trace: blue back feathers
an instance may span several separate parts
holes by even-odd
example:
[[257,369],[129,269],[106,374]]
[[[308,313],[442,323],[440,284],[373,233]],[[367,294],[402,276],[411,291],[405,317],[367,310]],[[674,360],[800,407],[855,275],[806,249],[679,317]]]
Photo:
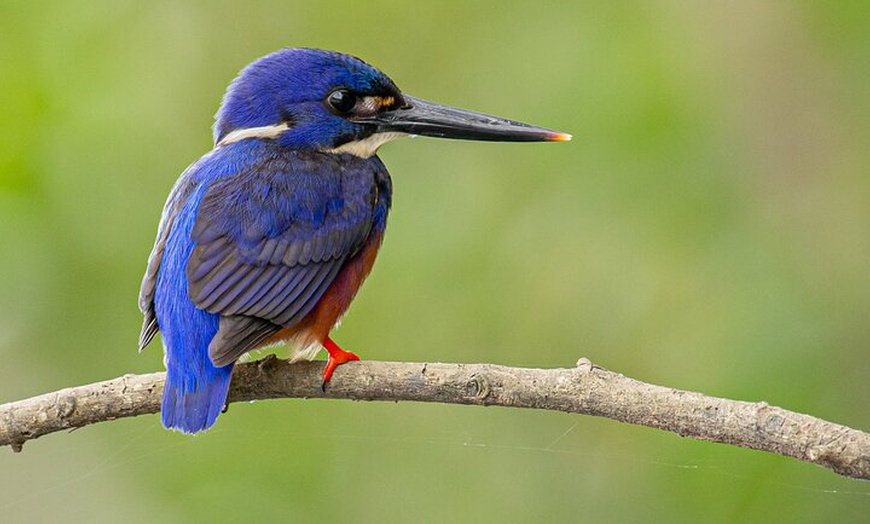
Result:
[[186,282],[178,280],[178,275],[183,275],[193,245],[183,240],[191,231],[196,208],[204,192],[200,186],[190,197],[170,232],[157,281],[158,294],[155,306],[158,318],[165,319],[172,318],[177,320],[161,322],[160,326],[167,351],[167,359],[184,359],[184,365],[168,366],[161,411],[163,426],[194,434],[213,425],[224,405],[233,366],[215,367],[209,359],[207,351],[203,351],[218,330],[218,315],[196,308],[186,296]]

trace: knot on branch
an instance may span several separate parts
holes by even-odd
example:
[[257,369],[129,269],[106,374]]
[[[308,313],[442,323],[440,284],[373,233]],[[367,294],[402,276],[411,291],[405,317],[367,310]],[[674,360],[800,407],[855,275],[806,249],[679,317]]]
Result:
[[486,399],[489,395],[491,390],[488,381],[483,377],[475,374],[466,384],[466,396],[480,400]]

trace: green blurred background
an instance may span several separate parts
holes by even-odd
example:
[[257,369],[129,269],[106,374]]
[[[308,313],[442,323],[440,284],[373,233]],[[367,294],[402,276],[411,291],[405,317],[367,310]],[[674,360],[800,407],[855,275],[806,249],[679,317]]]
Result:
[[[384,70],[409,94],[570,131],[576,138],[568,144],[504,145],[416,139],[389,144],[380,153],[394,176],[395,204],[380,261],[335,338],[372,360],[488,362],[519,366],[570,367],[581,356],[637,379],[736,399],[761,400],[866,430],[870,428],[870,272],[870,10],[864,2],[267,2],[111,2],[2,2],[0,10],[0,403],[121,375],[163,369],[159,345],[135,352],[141,319],[135,300],[163,202],[178,173],[210,147],[210,125],[225,86],[247,62],[283,46],[314,46],[352,52]],[[0,522],[706,522],[867,522],[870,517],[870,486],[797,461],[589,417],[496,408],[283,400],[233,406],[209,433],[192,438],[161,430],[156,415],[118,421],[31,441],[20,455],[0,448]]]

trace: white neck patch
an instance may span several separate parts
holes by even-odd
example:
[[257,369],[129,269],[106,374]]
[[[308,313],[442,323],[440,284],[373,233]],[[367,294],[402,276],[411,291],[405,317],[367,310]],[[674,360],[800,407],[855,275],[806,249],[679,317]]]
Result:
[[258,138],[273,139],[277,137],[289,128],[286,122],[280,124],[267,126],[239,129],[232,131],[225,136],[218,142],[217,146],[222,146],[230,144],[249,138]]
[[335,154],[347,153],[362,158],[368,158],[374,155],[382,145],[388,142],[401,137],[408,136],[406,133],[394,132],[386,132],[382,133],[376,133],[364,139],[346,143],[336,148],[324,149],[324,152]]
[[[323,149],[322,151],[327,153],[338,154],[346,153],[363,158],[368,158],[374,155],[382,145],[388,142],[409,135],[401,132],[386,132],[384,133],[376,133],[364,139],[346,143],[336,148]],[[225,146],[249,138],[274,139],[290,128],[286,122],[276,125],[239,129],[230,132],[218,142],[216,146]]]

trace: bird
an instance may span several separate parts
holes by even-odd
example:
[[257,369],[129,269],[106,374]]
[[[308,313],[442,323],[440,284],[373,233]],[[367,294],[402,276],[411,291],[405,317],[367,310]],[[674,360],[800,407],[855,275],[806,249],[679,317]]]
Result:
[[162,426],[190,435],[211,428],[224,408],[236,360],[252,350],[287,342],[294,350],[292,361],[312,360],[323,347],[329,356],[321,377],[324,390],[337,366],[360,358],[338,346],[330,336],[372,268],[383,239],[392,200],[391,177],[377,154],[380,146],[399,137],[413,135],[457,139],[518,142],[570,140],[571,135],[506,119],[431,102],[404,94],[388,76],[359,58],[338,52],[311,48],[284,48],[260,58],[243,68],[226,90],[213,124],[214,147],[180,174],[165,203],[140,289],[139,307],[145,317],[139,340],[140,353],[160,332],[164,348],[165,382],[161,406]]

